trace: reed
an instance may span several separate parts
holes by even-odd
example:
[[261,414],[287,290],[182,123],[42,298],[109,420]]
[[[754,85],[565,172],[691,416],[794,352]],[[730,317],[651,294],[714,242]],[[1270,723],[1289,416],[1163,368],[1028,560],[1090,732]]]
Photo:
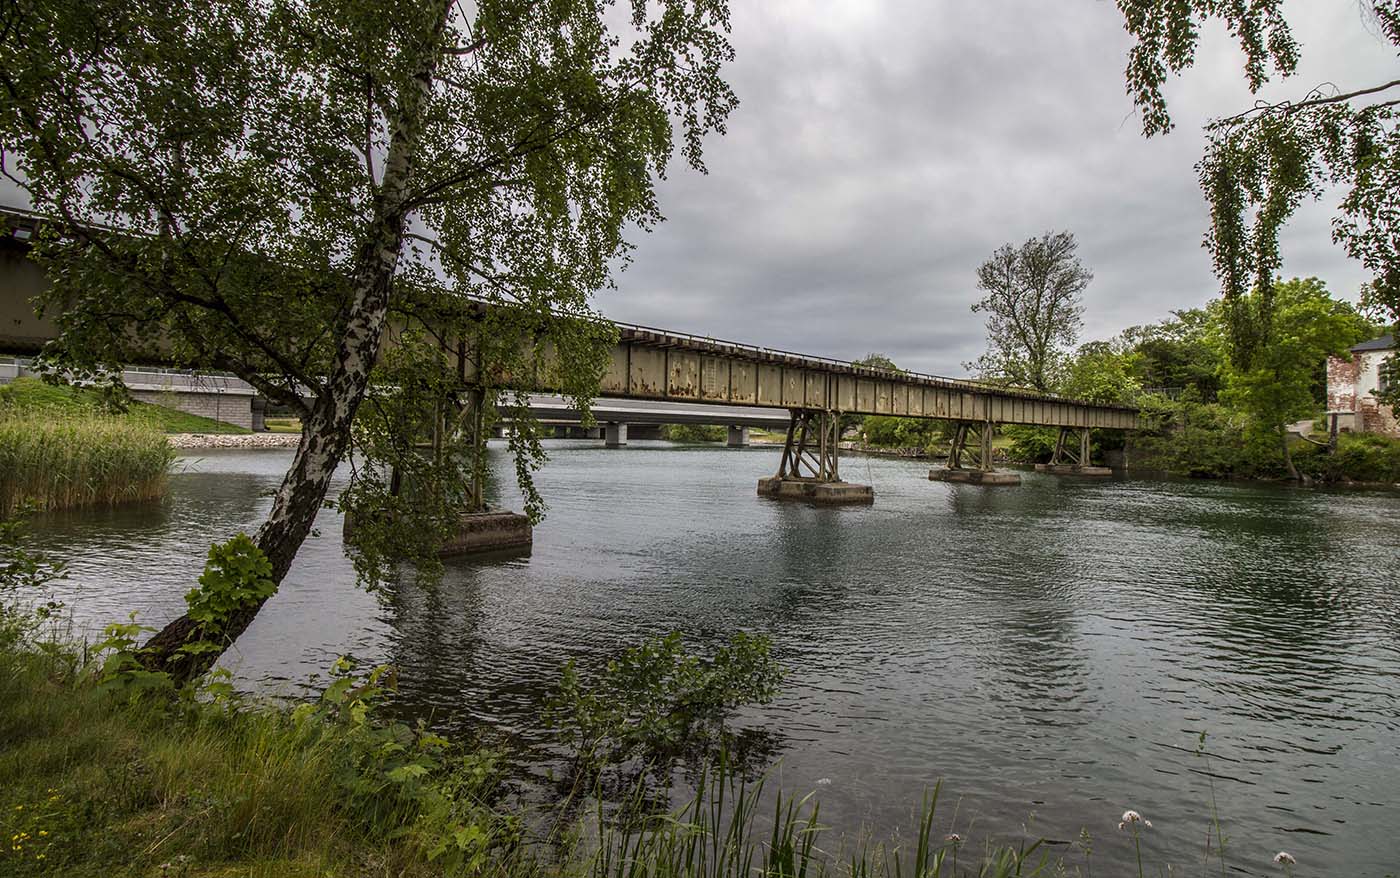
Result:
[[163,496],[175,454],[162,433],[153,426],[133,420],[99,414],[10,411],[0,410],[0,517],[7,517],[26,504],[42,511],[155,499]]
[[748,783],[721,764],[701,775],[694,798],[680,811],[662,814],[651,813],[640,789],[624,804],[621,815],[596,814],[595,852],[573,868],[574,873],[592,878],[743,878],[754,875],[785,878],[1032,878],[1054,874],[1063,863],[1051,857],[1039,839],[1014,844],[985,842],[981,848],[965,851],[959,866],[962,837],[955,833],[941,835],[935,831],[940,786],[935,788],[918,809],[911,834],[902,840],[884,842],[835,834],[819,822],[820,804],[812,794],[801,798],[777,792],[769,809],[764,807],[764,782]]

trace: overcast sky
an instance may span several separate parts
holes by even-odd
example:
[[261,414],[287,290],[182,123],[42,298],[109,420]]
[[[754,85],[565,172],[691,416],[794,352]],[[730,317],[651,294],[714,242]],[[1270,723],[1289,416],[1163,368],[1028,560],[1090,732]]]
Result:
[[[1110,0],[734,0],[733,39],[738,58],[727,74],[741,101],[725,135],[707,141],[708,176],[691,173],[679,160],[659,193],[668,221],[651,235],[639,235],[635,262],[598,303],[614,319],[847,359],[878,350],[906,368],[955,376],[984,348],[983,316],[972,313],[976,267],[998,246],[1055,230],[1070,229],[1095,277],[1086,292],[1084,340],[1110,337],[1125,326],[1163,319],[1171,309],[1201,305],[1218,290],[1201,240],[1208,218],[1193,166],[1202,154],[1202,122],[1251,106],[1238,49],[1223,29],[1207,32],[1196,66],[1169,88],[1176,132],[1147,141],[1124,89],[1123,70],[1130,41]],[[1265,93],[1292,97],[1328,80],[1347,90],[1395,78],[1395,50],[1367,30],[1354,0],[1294,0],[1287,8],[1304,53],[1299,75]],[[1322,277],[1334,292],[1353,299],[1366,274],[1330,242],[1328,220],[1335,198],[1300,212],[1284,239],[1285,274]]]

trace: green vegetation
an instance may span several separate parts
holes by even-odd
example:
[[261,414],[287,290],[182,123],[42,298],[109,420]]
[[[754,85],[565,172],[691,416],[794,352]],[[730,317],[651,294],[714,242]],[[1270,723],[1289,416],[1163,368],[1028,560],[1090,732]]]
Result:
[[947,422],[918,418],[873,415],[864,417],[862,427],[865,442],[870,445],[885,448],[905,448],[926,450],[940,443],[946,443],[950,435]]
[[136,401],[119,402],[100,390],[47,383],[35,377],[22,377],[0,388],[0,407],[46,415],[86,416],[101,414],[149,427],[154,430],[165,433],[245,434],[252,432],[246,428],[183,412],[166,406]]
[[[561,805],[528,814],[505,800],[505,762],[498,752],[452,744],[424,728],[380,721],[377,708],[394,683],[389,670],[355,677],[344,663],[320,700],[291,707],[252,702],[234,695],[222,680],[205,687],[203,699],[125,699],[105,689],[72,656],[0,649],[0,828],[8,842],[0,851],[0,875],[131,876],[306,878],[327,875],[459,876],[492,874],[517,878],[627,878],[641,874],[684,878],[843,874],[850,863],[834,861],[841,840],[826,844],[816,802],[777,794],[776,825],[759,827],[772,814],[761,782],[745,784],[725,766],[702,772],[691,804],[673,815],[638,786],[628,795],[575,818]],[[893,878],[908,869],[923,877],[1053,875],[1050,856],[1038,841],[965,849],[961,839],[934,834],[937,790],[923,806],[910,845],[851,847],[863,874]],[[546,844],[529,845],[525,826],[545,826]]]
[[768,703],[777,693],[782,674],[771,656],[768,639],[740,632],[707,662],[685,652],[680,633],[642,643],[609,662],[596,681],[585,685],[574,662],[565,665],[560,684],[546,705],[546,720],[572,752],[574,773],[588,779],[609,765],[642,765],[663,777],[673,761],[692,747],[719,749],[726,741],[725,720],[733,710],[747,703]]
[[[36,0],[7,18],[0,68],[12,72],[0,115],[0,140],[17,163],[9,175],[39,214],[62,218],[68,234],[34,235],[29,255],[48,273],[40,304],[62,313],[60,337],[45,346],[44,360],[69,371],[142,361],[157,344],[182,368],[230,371],[301,420],[303,445],[254,536],[279,583],[291,567],[353,443],[356,460],[337,503],[359,521],[352,548],[375,558],[355,569],[367,587],[409,564],[429,572],[463,509],[479,506],[485,444],[472,441],[499,402],[512,408],[509,444],[526,515],[537,521],[546,511],[531,476],[547,459],[518,377],[533,375],[585,411],[598,392],[616,329],[590,306],[628,259],[632,238],[663,220],[656,184],[679,160],[702,171],[704,148],[739,100],[721,74],[733,56],[725,0],[639,0],[622,11],[588,0],[535,3],[299,3],[111,4],[96,13],[88,0]],[[159,643],[173,653],[191,620],[182,616]],[[414,448],[425,420],[432,420],[432,457]],[[51,100],[57,94],[85,96],[77,103]],[[131,156],[143,158],[134,184]]]
[[662,439],[680,443],[707,443],[724,442],[727,438],[727,430],[724,426],[714,425],[670,424],[662,426],[660,433]]
[[[1324,481],[1394,482],[1400,442],[1379,436],[1341,435],[1335,452],[1329,449],[1327,436],[1289,437],[1285,425],[1312,418],[1320,428],[1326,401],[1326,360],[1329,355],[1344,355],[1349,346],[1380,332],[1349,303],[1333,298],[1319,279],[1296,279],[1274,282],[1269,335],[1257,341],[1247,368],[1234,356],[1225,304],[1216,301],[1204,308],[1174,312],[1173,318],[1154,325],[1129,328],[1114,339],[1082,345],[1066,369],[1061,394],[1099,402],[1140,406],[1149,429],[1128,438],[1126,459],[1130,468],[1203,478],[1312,478]],[[1009,457],[1020,462],[1040,462],[1050,459],[1056,431],[1029,427],[1006,427],[1004,433],[1013,440]],[[1095,436],[1096,453],[1122,448],[1119,437],[1104,432]],[[1244,307],[1260,307],[1249,294],[1243,298]]]
[[[1210,206],[1211,225],[1205,240],[1223,290],[1221,303],[1228,347],[1240,369],[1252,370],[1255,351],[1273,341],[1277,270],[1281,266],[1280,231],[1305,200],[1316,200],[1339,186],[1344,193],[1332,222],[1332,238],[1371,273],[1363,298],[1387,313],[1390,321],[1400,321],[1400,252],[1396,247],[1400,214],[1395,208],[1396,179],[1400,172],[1400,116],[1394,94],[1400,80],[1386,82],[1354,83],[1354,92],[1326,87],[1295,95],[1296,100],[1264,101],[1206,126],[1207,148],[1198,168],[1200,185]],[[1201,28],[1208,20],[1219,19],[1237,36],[1244,55],[1244,74],[1251,91],[1258,92],[1274,73],[1284,78],[1297,71],[1301,53],[1279,0],[1224,4],[1209,0],[1119,0],[1128,31],[1137,42],[1129,54],[1128,89],[1142,113],[1144,135],[1153,136],[1173,127],[1163,89],[1169,73],[1180,73],[1194,63]],[[1364,0],[1358,5],[1379,38],[1400,49],[1400,5],[1394,0]]]
[[174,453],[162,434],[146,425],[100,415],[64,415],[15,413],[0,406],[0,517],[27,505],[46,511],[89,505],[104,505],[159,498],[164,494]]
[[1077,242],[1071,232],[1048,233],[1015,247],[1008,243],[997,249],[977,270],[978,289],[984,296],[970,307],[974,312],[986,313],[988,352],[963,366],[989,382],[1027,388],[1043,393],[1052,391],[1061,381],[1060,376],[1082,325],[1082,293],[1094,276],[1077,257]]
[[265,419],[265,425],[268,431],[274,433],[301,433],[302,426],[299,418],[291,417],[270,417]]
[[121,697],[71,654],[0,651],[0,813],[0,828],[11,841],[0,854],[0,875],[219,875],[308,876],[330,874],[436,875],[450,873],[444,867],[482,857],[511,838],[517,827],[488,808],[499,775],[489,753],[462,753],[424,730],[374,721],[372,707],[385,690],[385,674],[356,679],[343,668],[321,701],[292,709],[237,700],[219,678],[202,690],[206,700]]

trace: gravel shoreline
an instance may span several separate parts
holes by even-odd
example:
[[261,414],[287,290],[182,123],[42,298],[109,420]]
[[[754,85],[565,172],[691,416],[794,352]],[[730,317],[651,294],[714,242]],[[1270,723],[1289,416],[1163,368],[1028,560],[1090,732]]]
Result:
[[295,448],[301,439],[300,433],[209,434],[185,433],[183,434],[169,434],[167,438],[171,446],[180,449],[241,448],[253,449],[262,448]]

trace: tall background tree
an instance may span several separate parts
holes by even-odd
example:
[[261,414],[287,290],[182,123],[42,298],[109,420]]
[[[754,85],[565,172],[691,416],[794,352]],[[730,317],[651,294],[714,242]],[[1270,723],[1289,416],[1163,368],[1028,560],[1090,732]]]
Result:
[[1018,247],[1003,244],[977,271],[978,288],[984,295],[971,309],[987,314],[988,351],[976,361],[964,365],[986,380],[1048,392],[1055,390],[1069,350],[1073,347],[1082,324],[1082,293],[1092,279],[1092,273],[1079,262],[1074,234],[1064,231],[1030,239]]
[[[1363,298],[1386,313],[1390,322],[1400,321],[1400,128],[1395,110],[1400,103],[1400,81],[1312,85],[1287,102],[1261,103],[1207,125],[1208,145],[1197,171],[1212,214],[1205,242],[1221,283],[1232,357],[1241,368],[1248,368],[1256,350],[1268,344],[1275,330],[1276,276],[1281,263],[1279,232],[1302,201],[1340,190],[1341,196],[1332,225],[1333,238],[1373,273]],[[1209,19],[1221,20],[1238,40],[1245,57],[1244,74],[1251,90],[1258,91],[1274,75],[1288,77],[1296,72],[1301,50],[1284,16],[1284,0],[1225,3],[1214,0],[1117,0],[1129,32],[1136,40],[1126,70],[1128,90],[1142,113],[1144,133],[1151,137],[1171,130],[1172,122],[1163,89],[1169,74],[1181,73],[1194,62],[1202,25]],[[1358,5],[1377,33],[1400,53],[1400,4],[1395,0],[1364,0]]]
[[[1374,328],[1351,304],[1332,298],[1320,279],[1293,279],[1285,282],[1278,278],[1271,285],[1274,300],[1273,327],[1267,339],[1255,347],[1247,362],[1234,359],[1231,316],[1223,306],[1214,331],[1223,351],[1222,373],[1224,384],[1221,400],[1247,415],[1247,439],[1262,444],[1275,443],[1289,478],[1301,479],[1293,458],[1286,424],[1315,416],[1326,400],[1325,367],[1328,356],[1342,356],[1350,346],[1368,337]],[[1245,296],[1245,307],[1258,307],[1254,299],[1262,295],[1260,287]]]
[[[0,8],[0,129],[4,173],[28,193],[35,208],[56,218],[35,248],[53,283],[45,302],[58,315],[62,335],[45,356],[67,370],[164,358],[187,368],[230,370],[302,418],[302,439],[256,538],[275,585],[285,576],[353,439],[353,426],[379,369],[387,386],[437,394],[462,391],[447,351],[468,338],[493,359],[472,364],[484,373],[515,375],[550,367],[566,393],[585,401],[597,387],[606,328],[588,304],[629,250],[623,232],[661,220],[652,181],[663,174],[677,144],[687,162],[701,170],[701,138],[722,126],[737,100],[719,74],[732,55],[724,0],[489,0],[467,5],[450,0],[309,2],[298,0],[16,0]],[[190,677],[213,663],[208,651],[174,662],[184,646],[211,639],[230,644],[257,613],[262,598],[240,605],[215,632],[186,615],[172,622],[150,643],[151,664]],[[471,463],[446,453],[430,476],[454,481],[420,512],[444,527]],[[362,450],[384,463],[413,443],[371,430]],[[413,410],[384,398],[380,421],[415,430]],[[515,448],[523,481],[540,455],[527,436]],[[411,536],[416,516],[402,508],[385,520]],[[483,324],[467,296],[499,305]],[[350,499],[383,500],[383,491],[352,488]],[[354,472],[359,485],[383,475],[374,465]],[[382,348],[389,330],[398,336],[392,361]]]

